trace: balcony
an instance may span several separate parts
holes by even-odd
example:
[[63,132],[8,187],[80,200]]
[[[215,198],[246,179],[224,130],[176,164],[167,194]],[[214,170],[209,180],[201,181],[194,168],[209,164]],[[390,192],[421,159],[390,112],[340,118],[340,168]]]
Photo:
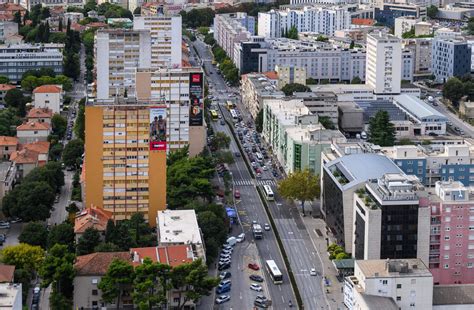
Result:
[[439,245],[440,243],[440,238],[430,238],[430,244],[433,245]]

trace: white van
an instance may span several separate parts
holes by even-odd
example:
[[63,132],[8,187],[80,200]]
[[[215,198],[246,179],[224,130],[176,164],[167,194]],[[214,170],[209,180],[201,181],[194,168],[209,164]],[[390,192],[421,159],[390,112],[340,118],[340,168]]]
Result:
[[367,139],[367,133],[364,131],[362,131],[360,135],[362,139],[365,139],[363,140]]

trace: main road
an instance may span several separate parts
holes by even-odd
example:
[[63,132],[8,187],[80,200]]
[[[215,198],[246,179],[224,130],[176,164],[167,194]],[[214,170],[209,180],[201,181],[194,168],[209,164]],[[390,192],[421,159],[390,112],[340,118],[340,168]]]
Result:
[[[276,198],[274,202],[269,203],[270,213],[274,220],[289,259],[290,266],[296,279],[305,309],[325,309],[330,308],[324,289],[323,279],[319,276],[310,276],[310,268],[315,268],[319,275],[324,274],[324,267],[319,256],[325,249],[318,249],[314,245],[295,205],[289,204],[277,194],[274,180],[266,178],[268,173],[263,174],[264,179],[254,181],[243,161],[243,157],[238,157],[235,166],[238,171],[233,171],[234,181],[244,194],[249,196],[250,206],[243,198],[241,207],[246,211],[242,218],[243,222],[250,222],[256,218],[248,218],[260,215],[255,219],[266,218],[266,214],[262,205],[255,186],[261,184],[267,184],[273,187]],[[212,56],[206,44],[198,40],[192,44],[198,52],[210,83],[218,93],[217,97],[219,101],[226,99],[228,95],[236,90],[226,86],[221,76],[217,74],[211,63]],[[226,126],[222,130],[232,137],[231,147],[233,152],[238,152],[237,143]],[[239,100],[236,101],[240,111],[245,115],[245,109]],[[221,113],[228,114],[221,107]],[[272,251],[268,249],[262,248],[262,250]],[[251,217],[247,210],[251,212]],[[267,253],[263,252],[263,257]]]

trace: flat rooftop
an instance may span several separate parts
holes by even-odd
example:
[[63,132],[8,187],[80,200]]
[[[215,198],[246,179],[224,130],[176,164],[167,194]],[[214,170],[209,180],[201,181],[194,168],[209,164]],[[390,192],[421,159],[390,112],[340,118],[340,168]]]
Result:
[[316,125],[297,126],[288,128],[286,130],[287,135],[295,141],[302,142],[313,142],[316,144],[320,144],[321,142],[332,143],[335,139],[339,142],[345,142],[346,140],[345,136],[341,132],[337,130],[326,130],[322,125],[318,124]]
[[157,219],[158,239],[159,243],[172,244],[202,244],[201,233],[197,221],[195,210],[165,210],[163,211],[158,211]]
[[[12,309],[12,308],[17,297],[17,294],[21,294],[22,291],[21,284],[13,284],[13,285],[9,283],[1,283],[0,286],[0,309]],[[20,301],[21,300],[22,296],[19,296]]]
[[355,264],[365,276],[367,278],[384,278],[415,277],[432,277],[431,273],[421,259],[394,259],[390,260],[357,260]]
[[416,97],[409,95],[403,94],[405,95],[394,96],[394,103],[398,106],[405,110],[413,116],[420,120],[426,120],[435,118],[441,121],[447,121],[447,118],[428,104],[420,99]]
[[284,125],[296,125],[296,118],[306,115],[312,115],[309,109],[304,104],[301,99],[282,98],[280,99],[265,99],[263,103],[270,107],[272,114],[276,116],[280,122]]

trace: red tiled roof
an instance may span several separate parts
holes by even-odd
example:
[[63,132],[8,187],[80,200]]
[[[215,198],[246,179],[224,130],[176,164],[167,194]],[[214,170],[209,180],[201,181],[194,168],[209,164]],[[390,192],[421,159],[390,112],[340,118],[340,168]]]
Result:
[[61,88],[55,85],[43,85],[38,87],[33,90],[33,93],[59,93],[61,92]]
[[96,28],[105,27],[109,26],[105,23],[101,22],[92,22],[88,24],[85,26],[92,28]]
[[0,264],[0,283],[9,283],[13,282],[15,267],[14,265],[10,265]]
[[360,18],[353,18],[352,20],[352,24],[356,25],[360,25],[371,26],[375,24],[375,20],[374,19]]
[[16,146],[18,143],[18,138],[16,137],[4,136],[0,136],[0,146],[12,146],[12,145]]
[[105,231],[107,224],[108,220],[112,218],[112,212],[108,211],[98,208],[92,207],[82,211],[80,215],[76,216],[75,221],[74,231],[77,235],[77,233],[82,233],[88,228],[94,228],[100,231]]
[[28,119],[33,118],[51,118],[53,114],[52,110],[47,108],[32,108],[28,113],[27,117]]
[[49,152],[50,142],[46,141],[37,141],[35,142],[29,143],[21,146],[21,149],[25,149],[36,152],[40,154],[48,154]]
[[108,268],[114,259],[119,259],[127,261],[131,260],[130,259],[130,254],[127,252],[99,252],[77,257],[74,267],[76,271],[76,275],[80,276],[93,275],[105,275]]
[[0,6],[0,12],[5,11],[10,12],[14,12],[20,11],[23,13],[27,10],[19,4],[9,3],[1,3]]
[[39,153],[25,148],[25,149],[11,153],[10,157],[10,161],[12,161],[16,163],[17,164],[33,164],[37,163]]
[[7,91],[13,89],[17,88],[13,85],[9,84],[0,84],[0,91]]
[[[147,247],[143,248],[134,248],[130,249],[130,256],[133,257],[133,262],[135,265],[140,264],[141,261],[147,257],[151,259],[152,261],[167,264],[173,267],[178,266],[184,263],[189,263],[193,262],[192,249],[190,245],[172,245],[168,246]],[[188,256],[188,253],[191,253],[191,256]]]
[[48,123],[32,121],[25,123],[17,127],[17,131],[36,130],[48,130],[50,126],[49,125]]
[[278,78],[278,73],[274,71],[270,71],[262,73],[269,79],[273,80],[277,80]]

